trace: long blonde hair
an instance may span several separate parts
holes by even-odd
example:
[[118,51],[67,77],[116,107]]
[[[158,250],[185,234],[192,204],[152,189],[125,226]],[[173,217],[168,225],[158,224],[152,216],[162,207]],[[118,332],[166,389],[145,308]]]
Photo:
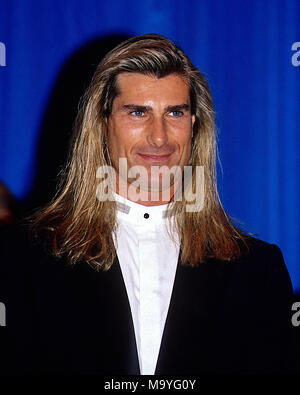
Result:
[[216,180],[216,133],[213,104],[208,84],[204,76],[191,62],[181,49],[165,37],[151,34],[132,38],[122,43],[107,54],[99,64],[89,87],[83,97],[75,124],[73,139],[69,157],[65,168],[60,177],[60,182],[55,196],[47,206],[37,211],[31,224],[34,234],[44,238],[56,256],[66,256],[70,262],[74,263],[80,259],[106,271],[111,266],[116,255],[112,234],[116,231],[116,203],[112,201],[101,201],[96,198],[96,171],[99,166],[112,165],[106,143],[108,131],[106,122],[110,115],[114,99],[118,94],[116,78],[122,72],[136,72],[161,78],[175,72],[188,80],[190,89],[191,111],[195,116],[190,164],[193,169],[193,183],[194,181],[194,167],[204,165],[205,192],[203,209],[198,212],[186,212],[185,208],[186,202],[184,198],[173,203],[173,211],[176,229],[181,243],[181,263],[194,265],[208,258],[231,260],[238,258],[241,253],[241,242],[246,245],[247,234],[236,227],[224,210],[219,198]]

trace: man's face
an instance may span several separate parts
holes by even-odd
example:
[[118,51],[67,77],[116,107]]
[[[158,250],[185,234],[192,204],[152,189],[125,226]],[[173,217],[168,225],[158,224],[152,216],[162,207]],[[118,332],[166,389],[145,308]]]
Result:
[[121,73],[117,78],[119,94],[114,101],[111,115],[108,120],[108,147],[113,165],[118,173],[119,158],[126,158],[128,169],[135,165],[143,166],[147,171],[150,180],[154,173],[151,169],[152,166],[166,166],[170,168],[175,165],[182,167],[188,163],[191,153],[192,128],[196,117],[191,115],[190,106],[189,87],[184,78],[176,74],[171,74],[165,77],[158,79],[152,76],[148,76],[138,73]]

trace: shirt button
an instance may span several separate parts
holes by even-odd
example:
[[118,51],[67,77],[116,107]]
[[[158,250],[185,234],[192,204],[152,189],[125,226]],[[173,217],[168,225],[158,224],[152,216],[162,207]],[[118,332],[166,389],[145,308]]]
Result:
[[150,217],[148,213],[145,213],[144,216],[145,219],[148,219]]

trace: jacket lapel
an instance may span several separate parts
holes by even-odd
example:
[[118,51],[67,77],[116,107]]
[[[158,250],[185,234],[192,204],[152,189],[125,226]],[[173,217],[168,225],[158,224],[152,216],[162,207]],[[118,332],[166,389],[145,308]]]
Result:
[[170,304],[164,330],[155,374],[190,374],[209,369],[210,361],[213,363],[210,346],[209,348],[210,341],[216,328],[216,323],[228,277],[230,264],[231,263],[219,261],[211,261],[200,264],[196,267],[192,267],[188,265],[182,265],[180,257],[180,252]]
[[[109,326],[108,330],[110,333],[109,337],[112,341],[110,345],[111,353],[108,349],[107,355],[112,355],[109,358],[109,364],[111,364],[111,372],[114,371],[119,374],[128,374],[133,375],[140,374],[138,359],[136,342],[133,321],[129,301],[124,281],[117,256],[113,265],[105,274],[103,284],[101,284],[106,295],[108,295],[109,305],[107,313],[107,322]],[[111,312],[114,312],[112,317]]]

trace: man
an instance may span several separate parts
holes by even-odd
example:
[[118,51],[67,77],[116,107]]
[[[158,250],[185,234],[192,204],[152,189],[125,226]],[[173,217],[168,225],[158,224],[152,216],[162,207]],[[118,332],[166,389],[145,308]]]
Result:
[[[144,374],[277,374],[289,371],[292,341],[290,318],[292,291],[290,279],[279,248],[253,238],[235,227],[221,206],[216,187],[216,143],[213,104],[207,83],[201,72],[194,67],[183,51],[166,38],[156,35],[145,35],[125,41],[109,53],[101,62],[86,93],[78,116],[72,150],[56,196],[49,205],[37,214],[32,225],[36,240],[29,245],[26,240],[13,250],[8,241],[3,247],[0,300],[6,305],[7,323],[2,337],[5,357],[2,369],[8,373],[61,375]],[[16,233],[12,232],[11,239],[16,240]]]

